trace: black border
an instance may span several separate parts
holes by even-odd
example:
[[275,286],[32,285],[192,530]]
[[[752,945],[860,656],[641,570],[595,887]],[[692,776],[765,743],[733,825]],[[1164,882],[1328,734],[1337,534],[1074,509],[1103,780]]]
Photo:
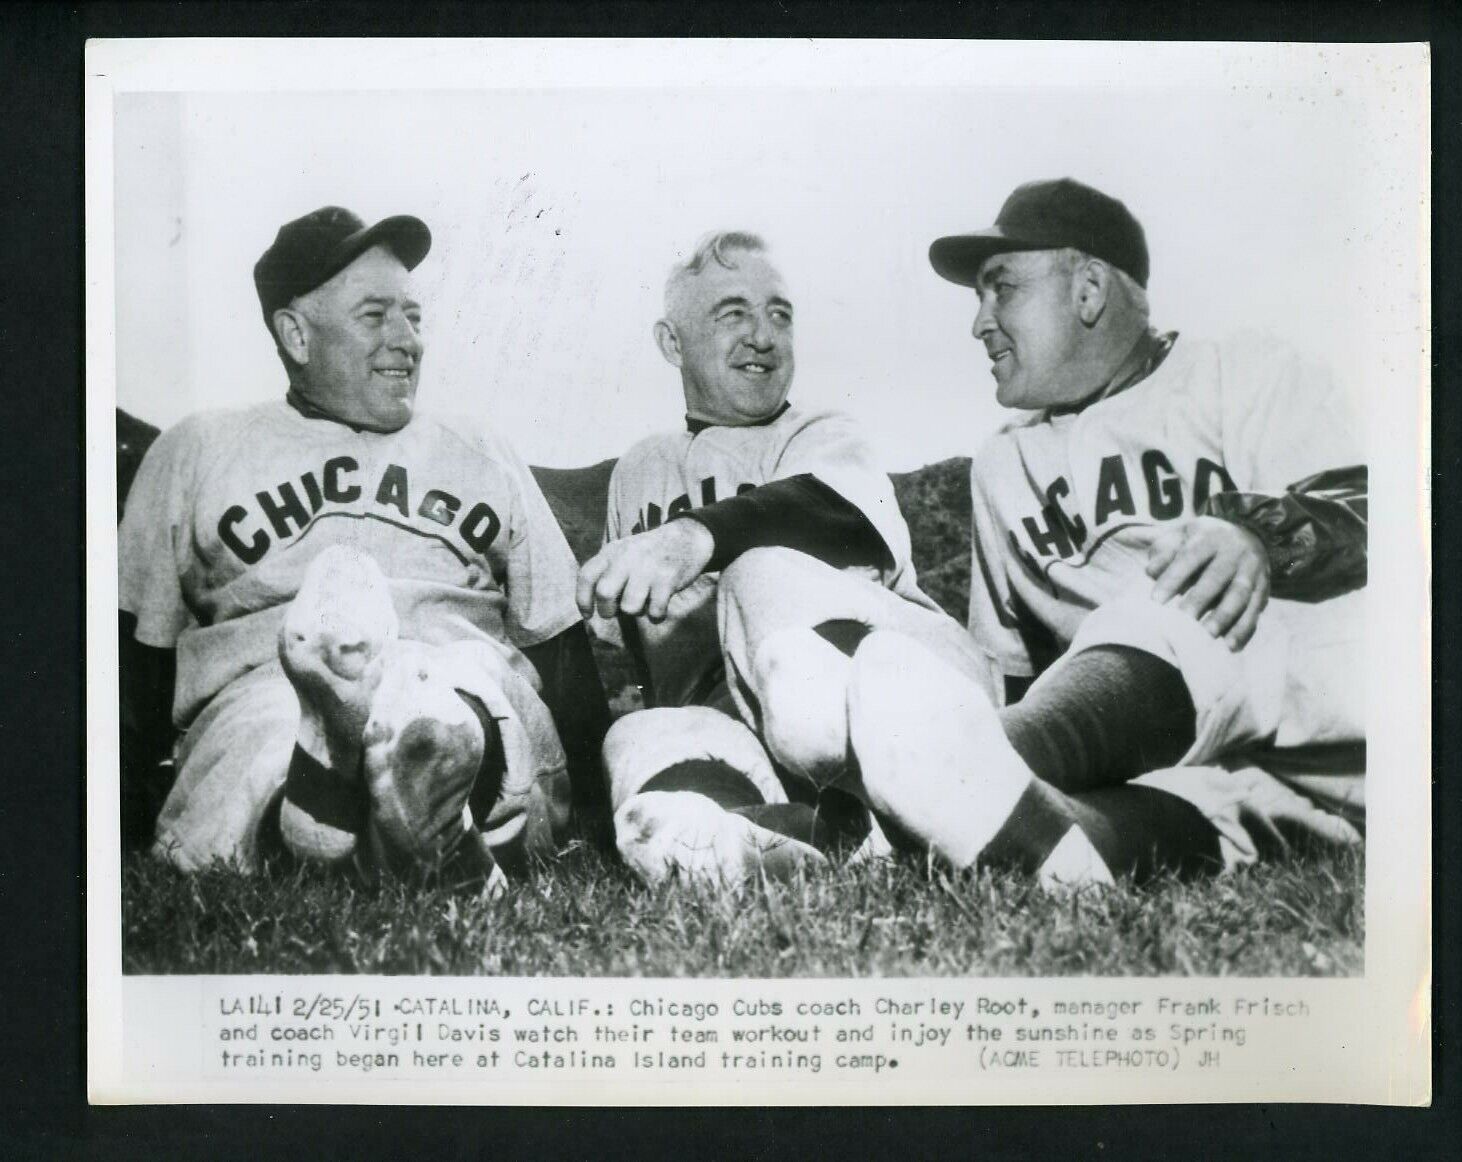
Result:
[[[0,1011],[0,1135],[7,1157],[154,1156],[169,1151],[223,1158],[268,1150],[322,1156],[720,1156],[770,1157],[798,1153],[886,1156],[1268,1156],[1303,1158],[1454,1155],[1459,1135],[1458,1053],[1449,1039],[1459,1023],[1457,874],[1461,796],[1454,786],[1462,688],[1456,658],[1462,607],[1448,589],[1462,562],[1451,481],[1462,471],[1458,398],[1449,381],[1459,343],[1456,166],[1459,60],[1455,8],[1419,3],[1140,2],[1122,6],[1066,0],[969,3],[746,3],[703,11],[689,4],[558,2],[477,8],[421,1],[410,6],[358,3],[171,3],[8,6],[0,44],[6,162],[0,184],[9,288],[0,324],[6,376],[0,511],[13,597],[0,603],[0,655],[5,667],[0,722],[10,759],[0,770],[3,1007]],[[86,37],[184,35],[515,35],[800,36],[1432,41],[1433,49],[1434,217],[1434,463],[1436,854],[1435,1106],[1429,1111],[1313,1106],[1227,1106],[1034,1109],[630,1111],[207,1107],[91,1109],[85,1105],[83,1015],[83,516],[82,52]]]

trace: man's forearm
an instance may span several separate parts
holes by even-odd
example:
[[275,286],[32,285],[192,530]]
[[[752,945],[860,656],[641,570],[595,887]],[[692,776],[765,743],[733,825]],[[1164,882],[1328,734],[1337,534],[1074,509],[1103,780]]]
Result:
[[750,548],[778,546],[799,550],[839,569],[858,564],[886,570],[894,564],[887,544],[862,511],[816,477],[806,473],[768,483],[738,495],[679,515],[699,522],[711,531],[716,546],[707,571],[720,571]]
[[1269,558],[1272,593],[1275,597],[1301,601],[1319,601],[1365,586],[1367,578],[1368,501],[1367,470],[1363,465],[1318,474],[1298,482],[1280,495],[1237,492],[1217,492],[1207,501],[1207,514],[1239,525],[1254,533],[1263,542]]

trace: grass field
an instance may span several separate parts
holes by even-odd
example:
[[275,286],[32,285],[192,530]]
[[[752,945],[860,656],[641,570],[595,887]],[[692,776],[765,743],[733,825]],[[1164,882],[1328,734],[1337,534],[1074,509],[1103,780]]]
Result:
[[592,851],[578,846],[500,900],[487,900],[469,888],[392,884],[368,888],[310,870],[251,877],[220,871],[187,877],[139,855],[127,856],[122,875],[123,965],[131,973],[319,973],[673,976],[1353,975],[1363,972],[1364,874],[1360,855],[1309,856],[1202,883],[1168,882],[1049,898],[1015,875],[951,876],[912,860],[840,869],[793,882],[752,886],[738,896],[693,891],[674,883],[649,891]]

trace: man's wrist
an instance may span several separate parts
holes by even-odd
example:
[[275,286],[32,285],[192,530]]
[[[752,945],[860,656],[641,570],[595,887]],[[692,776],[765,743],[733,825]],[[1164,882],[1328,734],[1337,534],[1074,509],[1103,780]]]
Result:
[[716,548],[716,538],[713,529],[693,512],[677,514],[668,523],[667,527],[676,528],[691,547],[695,557],[702,562],[702,568],[713,558]]

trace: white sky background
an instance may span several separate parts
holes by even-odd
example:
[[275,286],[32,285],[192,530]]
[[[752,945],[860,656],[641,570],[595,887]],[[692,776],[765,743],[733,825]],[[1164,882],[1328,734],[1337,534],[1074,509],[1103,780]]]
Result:
[[304,93],[203,92],[119,94],[115,108],[118,405],[162,427],[199,408],[242,405],[282,395],[284,378],[258,310],[250,269],[281,223],[328,202],[348,206],[369,221],[404,211],[426,219],[436,241],[419,274],[428,331],[420,404],[485,415],[534,463],[573,467],[616,455],[645,433],[677,425],[682,411],[677,373],[662,361],[650,339],[667,267],[710,228],[750,228],[768,238],[797,306],[795,404],[846,409],[862,420],[893,471],[972,451],[1001,418],[983,350],[970,336],[974,293],[941,281],[927,265],[927,246],[936,235],[987,226],[1016,183],[1072,175],[1124,199],[1148,230],[1154,324],[1199,336],[1252,327],[1275,331],[1368,389],[1395,371],[1386,354],[1416,311],[1421,126],[1396,121],[1383,70],[1302,70],[1295,84],[1196,81],[1132,67],[1080,88],[1058,73],[969,87],[858,84],[785,88],[723,86]]

